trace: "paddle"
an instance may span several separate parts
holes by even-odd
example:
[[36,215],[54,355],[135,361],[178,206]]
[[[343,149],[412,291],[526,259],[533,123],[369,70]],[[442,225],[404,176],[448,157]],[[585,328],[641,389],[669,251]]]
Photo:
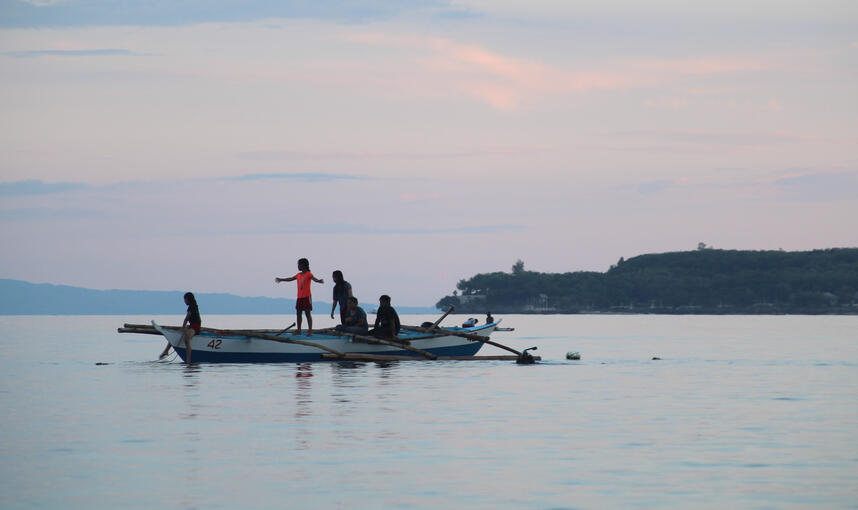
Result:
[[440,323],[455,309],[455,306],[451,305],[449,309],[429,328],[427,329],[433,329],[437,328]]
[[275,335],[273,336],[279,336],[281,335],[293,327],[296,323],[293,322],[291,325],[286,328]]

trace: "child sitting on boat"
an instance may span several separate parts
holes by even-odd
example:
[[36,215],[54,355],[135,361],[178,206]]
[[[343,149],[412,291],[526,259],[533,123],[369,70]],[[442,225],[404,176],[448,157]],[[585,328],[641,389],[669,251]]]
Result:
[[358,306],[358,299],[352,296],[348,298],[347,312],[342,324],[335,327],[336,331],[365,335],[368,331],[368,327],[367,316],[364,310]]
[[387,295],[382,295],[379,299],[379,307],[376,313],[376,318],[373,329],[368,333],[378,338],[389,339],[395,339],[399,333],[401,328],[400,320],[396,311],[391,305],[391,298]]
[[279,283],[283,281],[292,281],[297,280],[297,299],[296,303],[297,321],[297,334],[300,335],[302,328],[302,310],[306,316],[308,327],[307,331],[307,336],[312,336],[312,318],[311,313],[312,309],[311,282],[324,283],[324,279],[316,279],[310,270],[308,259],[302,258],[297,261],[299,273],[291,277],[283,278],[276,277],[274,282]]

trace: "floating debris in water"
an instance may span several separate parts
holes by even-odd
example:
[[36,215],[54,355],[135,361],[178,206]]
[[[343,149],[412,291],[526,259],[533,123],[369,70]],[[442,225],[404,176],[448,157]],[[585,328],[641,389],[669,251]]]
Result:
[[579,352],[577,351],[570,351],[566,353],[566,358],[570,360],[580,360],[581,356]]
[[98,366],[104,365],[108,365],[111,363],[101,362],[96,362],[95,365]]
[[652,360],[661,360],[661,358],[659,357],[653,357]]

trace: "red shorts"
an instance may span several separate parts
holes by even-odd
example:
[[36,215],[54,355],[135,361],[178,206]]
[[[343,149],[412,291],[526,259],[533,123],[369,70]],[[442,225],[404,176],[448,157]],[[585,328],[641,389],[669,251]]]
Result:
[[195,332],[195,334],[199,334],[201,330],[201,323],[189,323],[189,328],[194,330]]
[[296,307],[295,307],[297,311],[312,311],[312,304],[311,297],[305,297],[303,298],[298,298],[296,302]]

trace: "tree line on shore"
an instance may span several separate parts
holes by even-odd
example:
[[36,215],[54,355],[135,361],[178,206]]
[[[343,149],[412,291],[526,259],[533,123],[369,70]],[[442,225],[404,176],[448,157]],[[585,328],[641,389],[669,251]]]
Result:
[[606,272],[583,271],[562,273],[543,273],[525,270],[523,261],[517,261],[510,272],[481,273],[458,282],[456,292],[439,300],[436,306],[441,310],[455,304],[457,312],[467,313],[635,313],[756,314],[858,314],[858,248],[837,248],[798,252],[726,250],[706,248],[702,243],[696,251],[641,255],[626,260],[622,258]]

